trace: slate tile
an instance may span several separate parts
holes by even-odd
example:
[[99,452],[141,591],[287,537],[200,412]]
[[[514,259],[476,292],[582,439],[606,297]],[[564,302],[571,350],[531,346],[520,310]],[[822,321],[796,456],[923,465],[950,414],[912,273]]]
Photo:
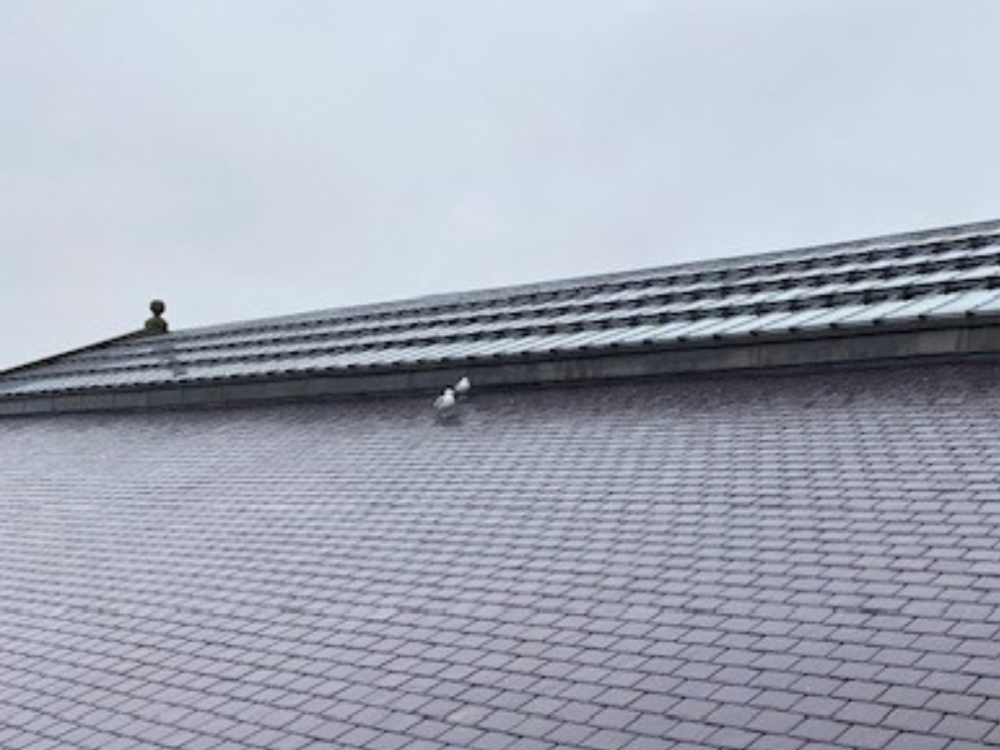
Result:
[[962,716],[950,715],[945,717],[933,729],[933,734],[951,738],[965,740],[972,742],[982,741],[989,733],[997,727],[996,721],[977,720],[969,716]]
[[677,704],[683,698],[657,693],[648,693],[630,705],[630,709],[645,713],[649,713],[664,714],[673,706]]
[[985,738],[985,742],[989,745],[996,745],[1000,740],[1000,725],[991,730],[989,734]]
[[790,688],[802,679],[800,675],[776,667],[769,671],[763,672],[753,680],[752,686],[756,688],[784,690]]
[[712,693],[712,700],[718,703],[747,704],[752,703],[757,696],[762,692],[756,688],[751,688],[734,685],[725,685]]
[[784,711],[789,709],[803,699],[801,694],[782,690],[764,690],[751,700],[752,704],[762,708],[780,710]]
[[884,727],[866,726],[855,726],[847,729],[839,738],[840,743],[846,747],[857,748],[857,750],[881,750],[886,747],[899,735],[898,731]]
[[805,746],[804,741],[791,737],[780,735],[762,735],[757,738],[748,746],[748,750],[799,750]]
[[[644,690],[633,690],[626,687],[618,686],[604,691],[596,696],[594,700],[598,703],[603,705],[619,707],[627,707],[643,696]],[[614,682],[610,680],[607,682]]]
[[898,734],[889,744],[885,746],[886,750],[942,750],[949,745],[950,740],[945,738],[928,736],[930,735],[907,732]]
[[813,717],[818,717],[829,718],[834,716],[845,704],[844,700],[832,698],[825,696],[807,696],[796,702],[791,708],[795,711]]
[[885,727],[914,732],[928,732],[942,720],[942,715],[938,712],[921,709],[897,708],[891,711],[882,722]]
[[758,734],[735,727],[724,727],[710,735],[705,741],[713,746],[723,748],[730,748],[742,750],[752,745],[759,736]]
[[769,735],[789,736],[793,729],[805,720],[805,716],[791,712],[768,709],[756,713],[745,723],[746,728]]
[[[988,699],[976,706],[970,713],[979,718],[991,718],[1000,715],[1000,699]],[[935,708],[929,704],[924,708]]]
[[832,696],[849,700],[864,701],[875,701],[888,689],[888,685],[883,683],[861,680],[850,680],[844,682],[831,693]]
[[879,702],[897,706],[902,706],[914,708],[920,708],[925,705],[934,695],[934,691],[914,687],[893,685],[880,695]]
[[[310,738],[299,735],[295,735],[282,732],[281,736],[271,741],[268,746],[268,750],[302,750],[307,747],[313,742]],[[209,745],[204,750],[216,750],[217,745]],[[393,750],[389,748],[376,748],[373,746],[372,750]],[[192,749],[196,748],[196,745],[192,745]]]
[[925,670],[921,670],[903,667],[888,667],[879,673],[876,679],[893,684],[900,685],[919,685],[928,675]]
[[540,740],[536,738],[524,737],[517,737],[505,750],[555,750],[555,746],[551,743]]
[[991,698],[1000,698],[1000,678],[988,677],[981,677],[969,688],[969,692],[976,695],[980,695]]
[[710,723],[726,726],[741,727],[747,727],[751,725],[754,719],[761,711],[744,705],[734,703],[721,704],[705,718]]
[[423,719],[409,727],[408,732],[414,736],[425,739],[439,739],[450,727],[449,723],[430,719]]
[[623,750],[662,750],[663,744],[663,740],[658,737],[635,737],[628,745],[624,746]]
[[611,729],[601,729],[582,741],[581,747],[590,748],[593,750],[620,750],[626,747],[635,739],[636,735]]
[[371,738],[366,741],[365,750],[401,750],[405,747],[413,742],[413,738],[404,735],[386,732],[382,732]]
[[696,699],[685,699],[674,705],[668,710],[667,715],[682,720],[702,720],[718,708],[718,704],[711,701]]
[[482,728],[493,731],[509,732],[524,720],[524,715],[512,711],[496,710],[488,713],[483,716],[478,725]]
[[863,701],[847,701],[832,716],[840,721],[856,725],[879,726],[891,710],[891,706]]
[[608,708],[599,711],[588,719],[589,724],[599,728],[621,730],[626,728],[639,717],[639,712],[613,708]]
[[791,731],[791,735],[816,743],[834,743],[850,728],[849,724],[829,719],[809,717],[795,726]]
[[665,738],[677,742],[702,743],[712,734],[716,731],[715,728],[698,721],[681,720],[672,726]]
[[688,699],[702,699],[710,697],[722,687],[720,683],[707,680],[690,679],[682,681],[672,689],[672,695]]
[[577,724],[565,722],[560,725],[549,735],[545,739],[554,743],[558,746],[573,747],[580,747],[586,739],[595,735],[598,730],[583,724]]
[[[408,744],[404,746],[404,750],[446,750],[446,747],[441,743],[435,741],[424,739],[412,739]],[[501,747],[484,747],[479,750],[501,750]],[[320,750],[318,747],[316,750]]]

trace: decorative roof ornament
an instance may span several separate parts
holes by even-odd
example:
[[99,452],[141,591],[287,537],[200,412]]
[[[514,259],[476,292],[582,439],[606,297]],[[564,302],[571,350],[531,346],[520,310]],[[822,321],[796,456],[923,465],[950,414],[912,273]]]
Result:
[[146,334],[156,335],[168,333],[168,323],[162,316],[166,308],[165,303],[161,300],[156,299],[150,303],[150,310],[153,314],[152,318],[147,319],[144,326],[144,330]]

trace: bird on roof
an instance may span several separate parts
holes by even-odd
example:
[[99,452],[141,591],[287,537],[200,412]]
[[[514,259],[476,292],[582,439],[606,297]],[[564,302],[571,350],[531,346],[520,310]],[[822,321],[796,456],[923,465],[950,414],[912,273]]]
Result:
[[454,393],[459,397],[464,397],[471,391],[471,383],[468,377],[463,376],[454,386]]
[[454,413],[456,404],[455,391],[450,387],[444,389],[443,393],[437,397],[434,402],[434,406],[440,418],[450,418]]

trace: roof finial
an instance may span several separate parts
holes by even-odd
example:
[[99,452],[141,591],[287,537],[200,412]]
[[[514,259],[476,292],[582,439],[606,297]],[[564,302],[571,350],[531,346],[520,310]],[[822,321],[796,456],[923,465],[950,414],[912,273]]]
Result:
[[144,330],[147,334],[165,334],[168,330],[168,323],[162,316],[166,308],[165,303],[161,300],[156,299],[150,303],[150,309],[154,316],[150,318],[145,322]]

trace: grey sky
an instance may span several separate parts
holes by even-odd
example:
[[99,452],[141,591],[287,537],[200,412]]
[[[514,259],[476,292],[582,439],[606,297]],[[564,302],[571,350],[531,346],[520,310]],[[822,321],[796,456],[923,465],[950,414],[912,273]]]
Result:
[[0,0],[0,256],[1,368],[141,326],[149,298],[163,296],[174,328],[362,302],[650,266],[1000,217],[1000,2],[991,0],[256,0]]

